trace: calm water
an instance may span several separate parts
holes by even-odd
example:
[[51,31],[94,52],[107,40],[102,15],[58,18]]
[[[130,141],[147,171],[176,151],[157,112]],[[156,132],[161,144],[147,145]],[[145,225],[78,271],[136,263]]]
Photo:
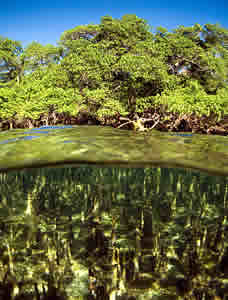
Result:
[[61,127],[27,130],[18,130],[0,133],[0,232],[0,300],[19,299],[44,300],[57,299],[61,300],[84,299],[120,300],[217,299],[227,299],[228,288],[228,141],[226,137],[163,133],[155,131],[148,133],[137,133],[109,128],[90,126],[66,128]]

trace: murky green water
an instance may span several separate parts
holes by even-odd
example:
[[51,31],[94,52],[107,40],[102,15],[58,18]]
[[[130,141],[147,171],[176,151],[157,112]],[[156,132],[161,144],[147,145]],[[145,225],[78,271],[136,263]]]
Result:
[[0,170],[15,168],[19,168],[72,163],[77,164],[86,163],[104,165],[114,164],[133,166],[168,166],[191,167],[224,175],[228,175],[228,138],[221,136],[209,136],[187,133],[164,133],[153,130],[147,133],[143,133],[128,131],[106,127],[96,126],[89,126],[57,127],[45,127],[37,129],[23,130],[15,130],[0,133]]
[[93,126],[67,128],[22,130],[0,133],[0,232],[0,299],[60,300],[85,299],[119,300],[216,299],[227,299],[228,291],[228,149],[228,141],[226,137],[162,133],[155,131],[148,133],[140,133]]

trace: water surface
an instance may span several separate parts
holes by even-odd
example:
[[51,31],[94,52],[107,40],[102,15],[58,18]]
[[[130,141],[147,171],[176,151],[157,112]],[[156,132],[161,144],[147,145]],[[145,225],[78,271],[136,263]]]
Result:
[[209,136],[197,134],[185,133],[165,133],[154,130],[145,133],[135,132],[107,127],[95,126],[47,126],[35,129],[25,130],[19,129],[0,133],[0,170],[4,170],[28,167],[38,167],[47,165],[64,164],[79,164],[84,163],[104,165],[116,164],[126,166],[155,166],[188,167],[195,168],[209,172],[224,175],[228,175],[228,141],[227,137],[213,135]]
[[35,300],[48,300],[52,299],[65,300],[114,300],[221,299],[226,299],[228,288],[228,212],[227,137],[193,135],[186,133],[163,133],[155,131],[141,133],[94,126],[68,127],[45,127],[29,130],[16,130],[0,133],[0,251],[0,299]]

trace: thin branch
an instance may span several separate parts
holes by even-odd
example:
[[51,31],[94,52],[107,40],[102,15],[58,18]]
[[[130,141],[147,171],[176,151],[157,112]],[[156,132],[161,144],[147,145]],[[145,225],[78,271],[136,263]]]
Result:
[[152,129],[158,124],[160,120],[157,120],[150,129]]
[[117,127],[118,128],[120,128],[127,124],[132,123],[134,123],[134,121],[129,121],[127,122],[126,122]]

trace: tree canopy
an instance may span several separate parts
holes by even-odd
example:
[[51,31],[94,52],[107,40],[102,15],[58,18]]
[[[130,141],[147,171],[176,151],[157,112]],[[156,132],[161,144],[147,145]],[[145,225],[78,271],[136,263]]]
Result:
[[[29,118],[31,126],[35,126],[36,122],[42,124],[43,120],[49,124],[61,122],[77,123],[90,121],[101,124],[111,124],[117,127],[121,125],[121,118],[149,117],[152,121],[147,126],[152,127],[155,121],[155,114],[160,116],[157,129],[172,129],[175,121],[183,115],[194,116],[197,123],[201,116],[207,117],[207,122],[204,126],[203,132],[212,131],[211,126],[216,126],[217,122],[225,119],[228,112],[228,30],[216,24],[195,25],[191,27],[180,26],[171,32],[164,28],[159,26],[153,34],[147,21],[134,15],[128,14],[119,19],[115,19],[110,16],[102,16],[100,24],[81,25],[66,31],[61,36],[58,46],[44,45],[34,42],[24,48],[19,42],[0,37],[0,112],[1,124],[8,124],[12,127],[25,127]],[[193,131],[193,127],[189,119],[188,128]]]

